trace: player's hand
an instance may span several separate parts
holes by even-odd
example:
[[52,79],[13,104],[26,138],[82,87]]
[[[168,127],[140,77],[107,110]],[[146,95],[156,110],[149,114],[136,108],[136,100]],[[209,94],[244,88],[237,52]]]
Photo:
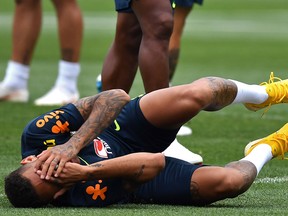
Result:
[[44,151],[36,157],[38,158],[38,159],[35,164],[34,169],[36,173],[39,169],[41,172],[40,178],[43,179],[49,180],[53,173],[54,177],[58,177],[59,175],[62,171],[66,162],[71,160],[76,157],[76,156],[79,152],[74,148],[72,144],[68,143],[65,144],[56,146],[50,149]]
[[[51,177],[49,180],[49,181],[59,184],[65,188],[69,188],[75,184],[75,183],[80,181],[82,182],[86,180],[87,180],[87,170],[88,170],[87,166],[83,166],[77,163],[67,162],[64,167],[62,171],[57,178],[56,178],[52,176]],[[41,170],[39,170],[36,172],[40,177],[41,175]]]

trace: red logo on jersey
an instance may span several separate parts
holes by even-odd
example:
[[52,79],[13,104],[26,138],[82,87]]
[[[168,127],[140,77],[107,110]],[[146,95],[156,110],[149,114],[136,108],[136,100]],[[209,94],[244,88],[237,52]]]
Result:
[[92,140],[94,141],[94,147],[96,155],[102,158],[108,158],[108,154],[104,145],[102,141],[97,139]]

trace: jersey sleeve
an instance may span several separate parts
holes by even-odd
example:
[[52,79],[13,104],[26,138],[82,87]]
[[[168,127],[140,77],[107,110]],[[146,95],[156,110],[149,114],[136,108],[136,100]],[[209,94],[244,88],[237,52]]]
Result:
[[21,139],[21,151],[22,159],[30,155],[36,155],[47,149],[47,148],[62,144],[68,141],[71,136],[71,132],[78,130],[84,122],[84,120],[77,108],[73,104],[69,104],[57,109],[53,110],[37,117],[28,123],[24,129]]

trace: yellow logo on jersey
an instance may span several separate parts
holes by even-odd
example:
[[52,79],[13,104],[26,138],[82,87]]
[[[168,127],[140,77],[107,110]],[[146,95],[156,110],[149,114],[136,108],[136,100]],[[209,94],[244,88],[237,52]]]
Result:
[[57,146],[56,145],[56,140],[54,139],[49,139],[51,140],[46,140],[44,141],[44,145],[48,146],[47,147],[47,149],[51,147]]
[[96,184],[95,187],[91,186],[88,186],[86,189],[86,193],[90,195],[94,195],[92,197],[93,200],[95,200],[99,197],[103,200],[107,199],[106,198],[105,192],[107,191],[107,186],[106,186],[102,188],[101,189],[100,185],[102,182],[102,180],[98,180],[99,184]]
[[116,120],[114,120],[115,127],[115,131],[120,131],[121,127],[120,129],[120,126]]

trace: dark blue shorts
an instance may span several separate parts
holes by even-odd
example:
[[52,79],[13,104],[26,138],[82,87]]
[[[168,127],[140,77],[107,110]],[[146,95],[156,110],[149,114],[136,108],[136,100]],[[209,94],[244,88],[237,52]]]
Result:
[[132,0],[114,0],[115,4],[115,10],[118,12],[124,12],[129,13],[133,12],[132,7],[131,9],[131,4]]
[[203,0],[172,0],[170,1],[176,5],[177,8],[177,6],[186,7],[192,7],[194,3],[196,3],[200,5],[204,4],[203,3]]
[[[133,11],[131,7],[131,4],[132,0],[114,0],[115,4],[115,10],[118,12],[133,13]],[[203,4],[203,0],[170,0],[172,6],[173,2],[176,6],[187,7],[192,7],[194,3],[201,5]]]
[[157,176],[152,180],[140,186],[140,188],[135,192],[134,197],[131,198],[131,202],[136,203],[147,203],[160,204],[187,205],[192,204],[191,198],[192,196],[190,190],[191,179],[192,175],[196,169],[202,166],[200,165],[194,165],[184,161],[169,157],[166,157],[166,165],[164,170]]
[[[151,152],[155,153],[164,151],[173,141],[175,139],[179,129],[173,129],[169,130],[155,127],[151,123],[147,121],[142,112],[139,105],[139,101],[141,100],[141,97],[137,97],[129,102],[122,110],[118,116],[115,123],[109,126],[99,137],[106,141],[108,143],[117,143],[117,145],[113,145],[115,149],[119,148],[119,152],[125,149],[125,153],[142,152]],[[116,130],[117,126],[119,128]]]
[[[114,0],[115,4],[115,9],[117,12],[121,12],[132,13],[133,11],[131,7],[131,4],[132,0]],[[194,3],[201,5],[203,4],[203,0],[170,0],[171,4],[173,3],[177,5],[175,6],[188,7],[192,7]]]

